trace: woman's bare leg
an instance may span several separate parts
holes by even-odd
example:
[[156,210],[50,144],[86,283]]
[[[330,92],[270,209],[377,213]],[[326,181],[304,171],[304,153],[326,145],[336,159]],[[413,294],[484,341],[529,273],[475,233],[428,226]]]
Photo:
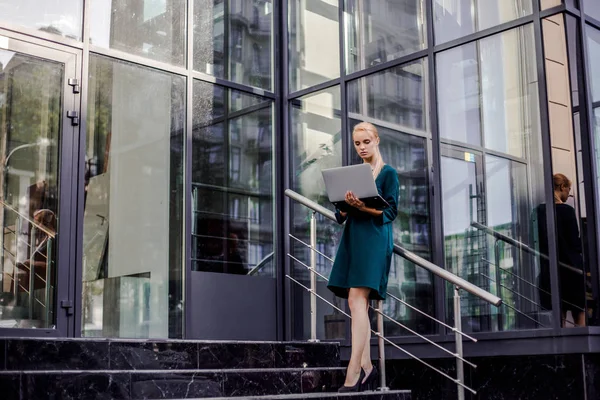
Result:
[[370,345],[371,341],[371,326],[370,319],[368,319],[369,303],[367,300],[367,305],[366,309],[367,311],[368,327],[367,336],[362,354],[361,362],[361,366],[364,371],[366,375],[364,379],[368,379],[367,378],[372,370],[371,349]]
[[348,300],[352,318],[351,323],[352,348],[351,356],[346,375],[344,386],[354,386],[357,382],[360,376],[362,356],[370,327],[367,310],[368,304],[368,297],[370,290],[369,288],[350,288]]
[[572,312],[575,324],[579,327],[585,327],[586,325],[586,316],[585,312],[581,311],[581,312],[574,313]]

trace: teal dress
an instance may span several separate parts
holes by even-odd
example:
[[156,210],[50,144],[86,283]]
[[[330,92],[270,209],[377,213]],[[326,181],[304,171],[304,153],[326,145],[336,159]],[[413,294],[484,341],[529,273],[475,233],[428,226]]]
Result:
[[371,289],[369,297],[373,300],[385,300],[393,249],[393,222],[397,215],[397,207],[399,191],[398,177],[394,168],[385,165],[375,180],[378,192],[389,204],[380,216],[374,217],[369,214],[355,210],[348,213],[344,219],[338,210],[335,216],[340,224],[346,221],[346,223],[329,280],[328,287],[337,297],[348,298],[348,288],[366,287]]

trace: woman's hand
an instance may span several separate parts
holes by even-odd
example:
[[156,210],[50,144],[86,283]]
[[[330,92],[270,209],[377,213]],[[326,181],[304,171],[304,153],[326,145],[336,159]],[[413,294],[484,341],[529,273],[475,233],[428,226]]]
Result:
[[345,197],[345,202],[361,211],[365,206],[365,203],[359,199],[350,191],[347,191]]

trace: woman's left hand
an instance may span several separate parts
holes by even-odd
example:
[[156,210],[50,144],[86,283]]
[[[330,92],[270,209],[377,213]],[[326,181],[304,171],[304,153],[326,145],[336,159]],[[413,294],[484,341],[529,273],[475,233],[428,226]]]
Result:
[[365,203],[359,199],[350,191],[348,191],[345,196],[345,200],[349,205],[354,207],[360,210],[365,206]]

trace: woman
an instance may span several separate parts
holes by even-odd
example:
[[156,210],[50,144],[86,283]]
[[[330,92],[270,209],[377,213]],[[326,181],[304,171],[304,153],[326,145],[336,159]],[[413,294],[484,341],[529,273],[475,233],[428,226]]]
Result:
[[371,327],[368,314],[369,300],[385,300],[386,291],[393,250],[393,231],[392,222],[397,217],[398,179],[395,169],[384,164],[379,149],[379,137],[376,127],[369,123],[363,122],[355,126],[352,135],[355,149],[364,162],[370,164],[379,193],[390,205],[383,210],[366,207],[364,203],[351,192],[346,193],[346,201],[351,207],[348,212],[337,211],[336,216],[339,223],[346,222],[329,281],[328,288],[339,297],[348,299],[352,320],[351,330],[352,338],[352,350],[344,385],[338,391],[343,392],[359,391],[364,387],[370,388],[376,385],[378,373],[371,361],[370,352]]
[[[559,268],[561,310],[563,325],[566,320],[567,311],[571,311],[576,326],[585,326],[585,286],[583,266],[582,247],[575,209],[566,203],[570,195],[572,183],[565,175],[558,173],[553,176],[554,198],[556,217],[557,244]],[[549,265],[547,261],[543,259],[540,277],[540,301],[543,308],[551,309],[550,280]],[[540,249],[545,255],[548,251],[547,246],[548,237],[545,223],[546,219],[545,207],[541,204],[539,217],[540,231]]]

